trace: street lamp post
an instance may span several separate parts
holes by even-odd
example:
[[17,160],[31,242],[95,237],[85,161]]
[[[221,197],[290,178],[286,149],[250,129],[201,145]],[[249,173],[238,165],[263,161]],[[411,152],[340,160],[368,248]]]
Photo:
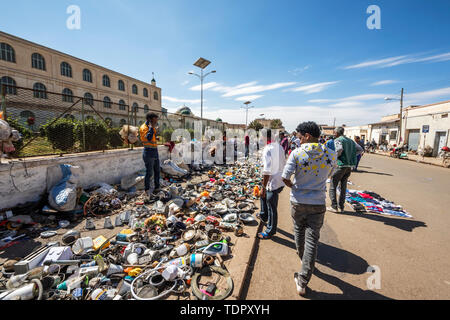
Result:
[[403,108],[404,92],[404,88],[402,88],[401,93],[401,97],[400,99],[387,97],[385,99],[386,101],[390,101],[395,100],[400,101],[400,121],[399,134],[397,140],[398,140],[397,144],[400,145],[402,141],[402,130],[403,124],[402,126],[403,118]]
[[204,79],[209,75],[213,73],[216,73],[216,70],[211,71],[206,74],[204,74],[204,70],[211,62],[203,58],[201,58],[194,63],[194,66],[199,67],[201,70],[201,74],[199,75],[193,72],[189,72],[190,75],[194,75],[198,77],[200,79],[201,83],[201,115],[202,127],[203,125],[203,87]]
[[255,107],[253,106],[248,106],[252,103],[249,101],[248,101],[244,103],[246,105],[240,108],[247,110],[246,111],[246,129],[248,129],[248,113],[249,109],[251,109]]

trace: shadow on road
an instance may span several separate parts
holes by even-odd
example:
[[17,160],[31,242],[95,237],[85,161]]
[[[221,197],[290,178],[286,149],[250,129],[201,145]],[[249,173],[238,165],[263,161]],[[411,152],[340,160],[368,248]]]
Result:
[[307,288],[307,294],[305,298],[313,300],[348,300],[352,299],[369,300],[394,300],[390,298],[370,290],[364,290],[348,283],[336,277],[322,272],[317,267],[314,271],[314,275],[321,279],[338,288],[343,292],[341,293],[328,293],[320,292]]
[[379,175],[389,176],[393,176],[392,174],[379,172],[367,171],[363,170],[359,170],[357,171],[352,171],[352,174],[363,173]]
[[359,213],[346,211],[338,214],[347,216],[363,218],[379,222],[383,222],[386,225],[392,226],[405,231],[412,232],[415,228],[422,227],[427,227],[426,223],[421,221],[409,220],[400,218],[390,217],[387,216],[368,213]]

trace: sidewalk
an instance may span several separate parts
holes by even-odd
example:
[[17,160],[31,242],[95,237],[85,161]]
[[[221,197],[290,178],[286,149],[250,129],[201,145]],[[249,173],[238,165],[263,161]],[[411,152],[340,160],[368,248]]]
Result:
[[[428,164],[436,166],[444,167],[442,162],[442,158],[426,157],[424,157],[417,155],[408,154],[408,158],[407,160],[425,164]],[[377,150],[375,154],[389,157],[390,153],[378,150]]]

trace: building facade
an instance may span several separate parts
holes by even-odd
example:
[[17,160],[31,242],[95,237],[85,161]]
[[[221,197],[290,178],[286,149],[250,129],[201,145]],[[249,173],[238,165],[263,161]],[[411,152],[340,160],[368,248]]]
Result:
[[[0,80],[2,84],[32,89],[49,94],[31,95],[30,102],[26,106],[18,104],[8,107],[8,112],[22,120],[38,112],[46,118],[61,114],[61,110],[69,108],[77,96],[91,100],[99,100],[92,105],[98,113],[110,119],[116,125],[128,119],[128,106],[137,109],[136,117],[142,122],[145,118],[146,112],[151,111],[161,112],[161,88],[157,87],[154,78],[150,84],[72,56],[8,34],[0,32]],[[49,99],[50,93],[60,94],[60,110],[54,110],[53,106],[44,102]],[[19,94],[9,87],[7,95]],[[35,121],[39,121],[38,116]]]
[[410,150],[414,150],[423,149],[428,146],[433,148],[433,156],[436,156],[441,148],[450,144],[450,121],[449,117],[450,109],[450,101],[446,101],[422,106],[412,106],[405,109],[403,116],[402,135],[407,142]]

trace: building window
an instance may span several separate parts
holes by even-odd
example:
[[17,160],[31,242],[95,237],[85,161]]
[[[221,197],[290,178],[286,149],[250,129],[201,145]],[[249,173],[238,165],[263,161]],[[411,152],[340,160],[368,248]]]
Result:
[[137,95],[138,93],[138,89],[137,85],[134,84],[132,87],[132,93]]
[[124,100],[120,100],[119,103],[119,110],[121,110],[125,111],[126,109],[126,105]]
[[120,125],[122,126],[126,124],[126,120],[125,119],[121,119],[120,121]]
[[20,114],[20,118],[21,118],[25,121],[26,121],[30,118],[34,118],[35,120],[35,114],[33,112],[26,110],[27,111],[22,111]]
[[159,97],[158,92],[155,91],[154,94],[154,100],[159,100]]
[[32,68],[33,68],[45,71],[46,70],[46,66],[44,57],[41,54],[37,53],[33,53],[32,56]]
[[149,89],[145,88],[144,87],[143,92],[144,97],[148,97],[149,95],[148,90]]
[[[6,94],[15,95],[17,95],[17,92],[16,83],[14,79],[10,77],[5,76],[0,79],[0,85],[6,85]],[[0,89],[1,91],[1,87]]]
[[92,74],[89,69],[84,69],[83,72],[83,79],[84,81],[92,83]]
[[104,75],[103,78],[103,86],[108,87],[110,87],[110,78],[106,75]]
[[443,115],[442,113],[441,118],[448,118],[448,113],[444,114]]
[[149,108],[148,105],[145,105],[144,108],[144,113],[148,113],[149,112]]
[[118,83],[118,90],[123,91],[125,91],[125,86],[123,81],[121,80],[119,80]]
[[106,96],[103,101],[104,103],[104,107],[107,108],[111,108],[111,100],[110,98]]
[[61,65],[61,75],[64,76],[72,78],[72,70],[71,66],[67,63],[66,62],[62,62]]
[[134,103],[132,107],[132,111],[133,113],[137,113],[139,108],[138,104],[136,103]]
[[67,114],[63,117],[66,119],[69,119],[73,121],[75,121],[75,116],[71,114]]
[[0,43],[0,60],[2,60],[15,63],[16,61],[15,56],[15,52],[14,50],[9,44],[5,43]]
[[69,102],[73,103],[73,93],[71,89],[65,88],[62,92],[62,101],[65,102]]
[[391,131],[390,134],[390,140],[396,140],[397,138],[397,131]]
[[87,94],[86,92],[84,96],[85,102],[86,104],[90,106],[93,106],[94,103],[94,99],[91,93],[87,92]]
[[112,127],[113,123],[112,119],[110,118],[105,118],[105,123],[110,127]]
[[35,83],[33,87],[34,95],[35,98],[46,99],[47,99],[47,94],[45,85],[44,85],[41,83]]

